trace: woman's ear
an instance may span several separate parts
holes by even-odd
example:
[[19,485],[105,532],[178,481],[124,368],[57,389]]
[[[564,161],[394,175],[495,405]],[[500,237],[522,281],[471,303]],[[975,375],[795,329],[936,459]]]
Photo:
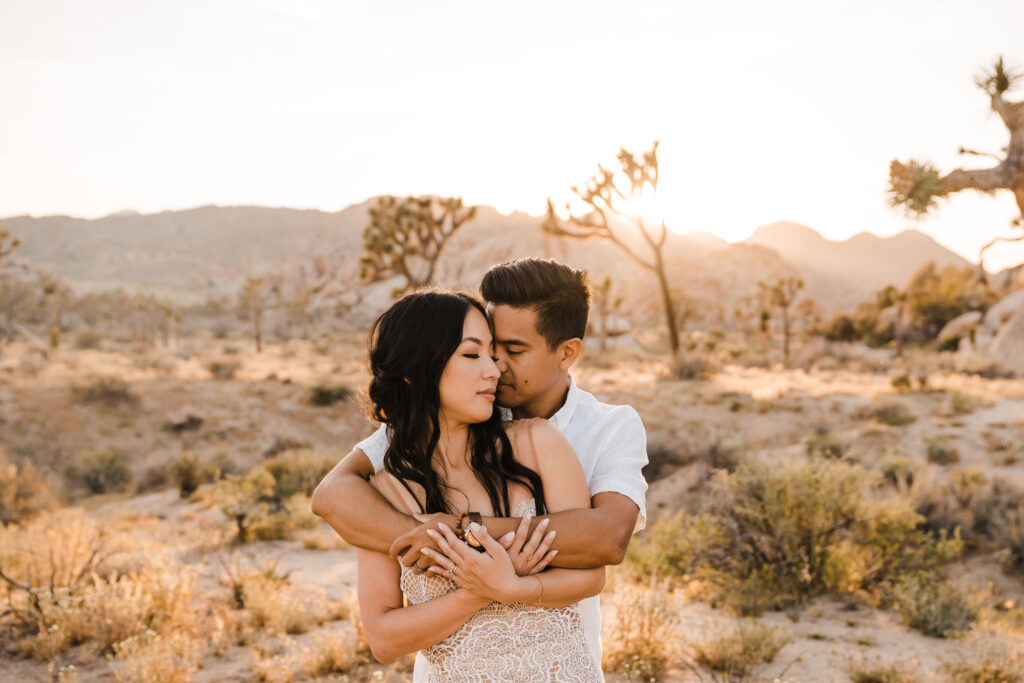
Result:
[[572,338],[561,343],[558,348],[558,358],[559,368],[563,370],[568,370],[578,359],[582,351],[582,340],[578,338]]

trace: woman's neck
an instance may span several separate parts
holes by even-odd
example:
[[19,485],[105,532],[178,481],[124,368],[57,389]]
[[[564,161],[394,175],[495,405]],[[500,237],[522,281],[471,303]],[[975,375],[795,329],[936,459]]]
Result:
[[469,426],[465,424],[449,424],[442,418],[440,422],[440,437],[434,454],[439,458],[448,472],[455,471],[469,466]]

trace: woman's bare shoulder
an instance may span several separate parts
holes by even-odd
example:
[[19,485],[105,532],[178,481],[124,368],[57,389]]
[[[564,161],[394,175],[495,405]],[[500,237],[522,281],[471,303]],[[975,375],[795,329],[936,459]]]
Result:
[[543,418],[530,418],[506,422],[505,427],[511,441],[518,460],[531,467],[535,467],[538,453],[543,452],[547,453],[568,445],[564,436],[558,428],[548,420]]

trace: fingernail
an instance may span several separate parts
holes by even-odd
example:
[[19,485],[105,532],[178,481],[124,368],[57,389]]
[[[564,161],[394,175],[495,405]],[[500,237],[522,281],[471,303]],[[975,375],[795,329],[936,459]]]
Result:
[[552,531],[547,535],[547,539],[549,540],[553,540],[554,539],[556,535],[556,531]]
[[550,520],[549,519],[545,519],[540,523],[542,527],[546,527],[549,523]]
[[503,536],[501,540],[504,542],[506,542],[510,541],[514,538],[515,534],[513,532],[509,532]]
[[443,529],[444,530],[450,530],[448,526],[442,522],[438,524],[439,528]]
[[557,549],[552,551],[552,558],[553,556],[558,554],[558,550]]
[[432,530],[427,530],[426,532],[431,538],[435,538],[437,536],[437,532],[436,532]]

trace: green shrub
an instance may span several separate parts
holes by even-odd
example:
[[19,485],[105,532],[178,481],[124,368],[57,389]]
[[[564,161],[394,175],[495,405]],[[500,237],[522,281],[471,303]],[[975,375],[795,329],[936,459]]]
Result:
[[932,637],[947,637],[970,630],[977,617],[977,611],[970,605],[963,591],[956,585],[934,572],[918,572],[902,577],[892,590],[892,599],[908,626]]
[[892,387],[898,390],[907,390],[911,388],[911,381],[909,376],[907,373],[903,373],[892,378],[891,383]]
[[671,603],[667,585],[662,582],[652,581],[648,586],[628,584],[620,586],[615,593],[615,622],[610,635],[603,643],[602,665],[604,670],[620,672],[630,681],[659,681],[676,654],[678,639],[675,629],[679,619],[678,611]]
[[171,466],[174,479],[178,486],[181,498],[189,498],[202,484],[215,482],[219,476],[218,468],[203,464],[195,453],[183,453]]
[[121,452],[113,449],[106,449],[91,453],[84,457],[80,468],[72,465],[65,469],[65,474],[68,478],[85,486],[91,494],[100,494],[122,490],[132,481],[132,473],[125,457]]
[[958,556],[963,544],[957,536],[937,535],[918,528],[923,519],[904,496],[878,497],[878,478],[859,466],[837,460],[782,463],[742,462],[734,472],[716,471],[709,485],[703,511],[696,515],[676,515],[656,525],[649,538],[639,539],[629,553],[631,565],[643,573],[688,575],[702,578],[717,591],[717,598],[742,614],[800,606],[808,597],[827,591],[879,590],[906,572],[936,568]]
[[908,487],[913,485],[915,478],[916,467],[913,461],[908,458],[901,456],[896,456],[888,459],[882,463],[880,468],[885,480],[894,486],[899,487]]
[[119,377],[107,375],[94,375],[84,384],[72,386],[72,396],[79,402],[90,404],[96,404],[106,407],[115,407],[120,405],[133,406],[137,404],[139,399],[130,389],[129,384]]
[[878,401],[869,411],[868,415],[875,420],[883,424],[891,426],[904,426],[915,422],[917,418],[908,405],[901,401],[888,400]]
[[848,450],[849,446],[832,435],[829,426],[822,424],[815,424],[812,429],[812,435],[808,440],[806,444],[806,451],[808,455],[819,455],[823,457],[835,459],[843,457]]
[[321,381],[310,388],[309,401],[313,406],[329,406],[341,401],[347,400],[355,395],[354,389],[348,383],[334,383],[327,381]]
[[898,665],[884,666],[877,663],[862,660],[858,662],[850,662],[847,670],[851,683],[916,683],[917,680],[910,671]]
[[269,472],[274,481],[274,498],[276,503],[281,504],[297,492],[311,496],[316,486],[337,463],[340,458],[330,455],[319,454],[314,451],[304,450],[290,450],[279,453],[264,460],[261,466]]
[[946,465],[956,463],[960,461],[959,452],[954,448],[939,441],[933,441],[928,442],[927,451],[927,458],[930,463],[941,465]]
[[972,412],[974,408],[974,404],[971,397],[957,390],[952,390],[949,394],[950,409],[953,414],[966,414]]

